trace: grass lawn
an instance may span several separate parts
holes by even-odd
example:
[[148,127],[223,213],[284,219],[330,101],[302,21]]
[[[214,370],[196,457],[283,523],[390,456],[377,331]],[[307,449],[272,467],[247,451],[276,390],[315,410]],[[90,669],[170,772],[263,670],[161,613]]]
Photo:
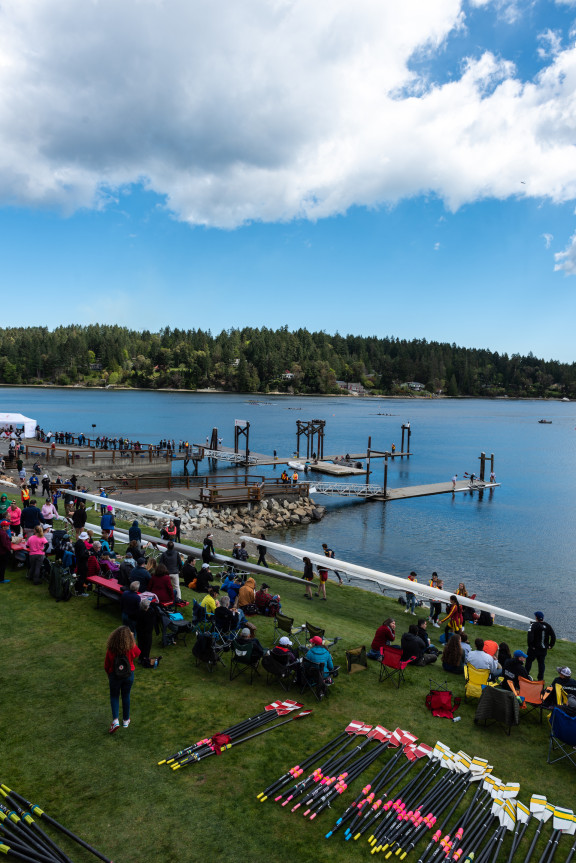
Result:
[[[432,746],[438,739],[453,749],[488,758],[498,778],[521,783],[520,799],[527,804],[531,793],[540,793],[559,806],[576,808],[576,773],[569,764],[547,765],[548,725],[532,712],[508,737],[500,727],[476,727],[473,722],[476,702],[462,703],[459,723],[431,717],[424,704],[430,676],[437,682],[449,677],[452,692],[463,695],[463,679],[443,673],[440,666],[407,669],[407,682],[399,691],[389,683],[378,684],[378,665],[371,661],[368,671],[348,676],[344,669],[324,703],[305,699],[314,716],[270,733],[222,755],[174,772],[156,762],[199,739],[262,710],[265,704],[284,695],[279,686],[266,686],[264,673],[250,686],[243,676],[232,682],[221,666],[210,675],[204,667],[196,668],[191,655],[192,636],[187,645],[160,650],[156,637],[152,653],[163,652],[163,660],[157,672],[138,668],[132,694],[132,725],[109,736],[110,711],[107,680],[103,667],[106,637],[120,623],[118,604],[104,600],[97,611],[95,596],[56,604],[45,587],[34,587],[20,570],[6,573],[12,582],[0,588],[0,620],[4,657],[0,673],[2,700],[2,780],[119,863],[154,861],[248,860],[257,863],[291,859],[303,863],[367,858],[367,842],[344,843],[338,835],[328,842],[323,837],[338,815],[379,768],[379,762],[344,795],[339,804],[312,823],[273,804],[257,802],[256,795],[284,771],[340,732],[352,719],[410,730]],[[345,648],[370,644],[374,630],[387,616],[396,616],[399,636],[413,620],[394,601],[359,589],[328,583],[328,602],[305,601],[303,586],[283,582],[279,587],[284,611],[300,623],[306,620],[325,627],[328,635],[343,636],[333,656],[345,667]],[[575,646],[561,640],[547,658],[547,675],[551,680],[558,665],[576,666]],[[526,633],[497,626],[486,630],[470,626],[470,632],[509,642],[512,649],[525,648]],[[257,617],[258,636],[264,645],[272,642],[273,621]],[[566,859],[568,840],[562,840],[557,859]],[[74,853],[76,859],[90,858],[85,852]],[[298,689],[288,695],[299,700]]]

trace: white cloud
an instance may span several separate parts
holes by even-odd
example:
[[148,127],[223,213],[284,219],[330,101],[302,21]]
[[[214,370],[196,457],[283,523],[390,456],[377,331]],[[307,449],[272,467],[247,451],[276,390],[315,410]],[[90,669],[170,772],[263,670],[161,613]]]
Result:
[[553,239],[553,235],[548,233],[545,233],[541,236],[543,236],[545,242],[545,246],[546,250],[550,249],[551,243]]
[[441,246],[440,242],[436,242],[434,245],[434,251],[438,251],[439,250]]
[[560,52],[562,47],[562,38],[559,32],[548,29],[539,35],[538,38],[540,44],[537,50],[538,56],[542,59],[546,59],[557,56]]
[[[513,65],[488,53],[465,63],[459,79],[433,87],[408,68],[416,52],[435,52],[463,22],[462,0],[405,0],[397,4],[375,0],[155,0],[102,0],[80,3],[76,0],[4,0],[0,9],[0,202],[73,209],[86,206],[106,206],[137,181],[161,195],[177,218],[190,222],[231,228],[251,220],[276,221],[302,217],[314,219],[344,212],[353,205],[373,207],[423,193],[437,194],[453,209],[478,199],[528,195],[560,202],[576,197],[576,48],[560,50],[534,82],[517,81]],[[499,8],[516,6],[499,0]]]
[[567,275],[576,275],[576,233],[571,238],[569,244],[564,251],[557,253],[554,255],[556,263],[554,269],[556,271],[562,271]]

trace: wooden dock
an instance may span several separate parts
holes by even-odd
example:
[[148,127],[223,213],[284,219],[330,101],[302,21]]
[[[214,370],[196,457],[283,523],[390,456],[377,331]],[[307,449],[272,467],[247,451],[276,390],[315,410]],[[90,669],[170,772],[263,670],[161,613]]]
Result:
[[445,494],[460,493],[470,491],[482,491],[486,489],[492,489],[500,485],[500,483],[493,483],[476,481],[471,488],[467,481],[457,481],[455,490],[450,480],[449,482],[437,483],[399,488],[388,488],[386,498],[382,495],[376,495],[371,497],[372,500],[400,500],[418,497]]

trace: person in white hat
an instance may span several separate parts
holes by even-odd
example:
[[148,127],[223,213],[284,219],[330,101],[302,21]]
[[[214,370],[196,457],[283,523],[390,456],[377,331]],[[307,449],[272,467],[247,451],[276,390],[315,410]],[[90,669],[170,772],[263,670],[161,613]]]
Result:
[[296,662],[297,658],[291,649],[292,645],[292,641],[287,636],[283,636],[272,650],[272,654],[277,661],[283,664],[288,665]]
[[543,702],[546,707],[551,707],[559,705],[556,695],[556,685],[560,686],[569,698],[571,697],[576,698],[576,681],[571,676],[572,672],[569,666],[559,666],[557,669],[558,675],[546,689],[543,698]]

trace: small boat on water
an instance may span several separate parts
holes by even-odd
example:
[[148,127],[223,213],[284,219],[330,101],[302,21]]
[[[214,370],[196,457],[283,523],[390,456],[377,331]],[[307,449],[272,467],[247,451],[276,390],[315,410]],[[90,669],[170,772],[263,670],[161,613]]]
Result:
[[540,424],[552,424],[552,421],[550,420],[545,419],[541,419],[537,422]]
[[298,471],[305,471],[306,467],[305,463],[304,462],[294,461],[288,461],[287,464],[290,467]]

